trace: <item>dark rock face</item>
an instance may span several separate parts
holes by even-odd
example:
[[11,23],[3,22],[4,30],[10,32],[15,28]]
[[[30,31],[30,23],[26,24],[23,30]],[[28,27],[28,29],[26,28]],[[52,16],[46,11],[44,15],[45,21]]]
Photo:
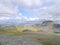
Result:
[[60,24],[57,24],[53,21],[44,21],[41,25],[42,27],[42,29],[43,31],[48,30],[46,32],[58,33],[60,33]]
[[23,30],[23,32],[33,32],[31,30],[25,29],[27,30]]
[[55,29],[56,28],[60,28],[60,25],[58,24],[54,24]]

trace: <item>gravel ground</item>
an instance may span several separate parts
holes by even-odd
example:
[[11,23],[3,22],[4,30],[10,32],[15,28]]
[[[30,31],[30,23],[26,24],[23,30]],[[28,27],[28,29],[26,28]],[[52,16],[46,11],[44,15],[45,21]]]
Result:
[[[6,35],[0,35],[0,45],[45,45],[40,42],[32,40],[34,38],[45,38],[57,41],[56,43],[58,43],[56,45],[59,43],[59,45],[60,45],[59,41],[60,43],[60,36],[54,36],[46,35],[38,34],[40,35],[36,34],[31,34],[27,35],[18,36]],[[55,42],[54,41],[54,43],[55,43]]]
[[0,45],[42,45],[42,43],[39,43],[35,41],[31,40],[31,38],[35,37],[33,36],[28,36],[30,35],[24,36],[10,36],[4,35],[0,35]]

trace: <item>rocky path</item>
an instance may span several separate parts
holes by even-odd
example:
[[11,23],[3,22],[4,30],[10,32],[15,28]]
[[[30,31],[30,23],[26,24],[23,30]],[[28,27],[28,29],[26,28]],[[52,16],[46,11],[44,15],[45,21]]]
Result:
[[18,36],[6,35],[0,35],[0,45],[45,45],[37,41],[31,40],[34,38],[45,38],[53,40],[55,40],[55,42],[53,42],[57,45],[59,42],[59,45],[60,45],[59,41],[60,43],[60,36],[56,37],[58,36],[45,35],[39,34],[40,35],[36,34],[30,34],[26,35]]
[[42,45],[42,44],[32,40],[31,39],[31,38],[35,37],[30,35],[29,37],[29,35],[23,36],[10,36],[4,35],[0,35],[0,45]]

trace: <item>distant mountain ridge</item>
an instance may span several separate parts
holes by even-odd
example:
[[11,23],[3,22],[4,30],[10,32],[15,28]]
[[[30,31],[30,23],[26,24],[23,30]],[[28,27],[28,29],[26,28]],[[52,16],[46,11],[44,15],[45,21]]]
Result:
[[23,26],[21,25],[32,24],[39,24],[43,22],[44,20],[32,21],[27,21],[23,22],[12,20],[14,21],[9,21],[11,20],[7,21],[0,21],[0,26],[4,26],[8,25],[12,26],[10,25],[16,25],[14,26],[18,25]]
[[53,32],[57,33],[55,32],[60,33],[60,24],[54,23],[56,22],[49,20],[51,21],[43,21],[41,25],[37,24],[35,26],[40,28],[41,31],[44,32],[55,33]]
[[[12,24],[10,25],[10,24],[7,25],[7,24],[6,24],[0,27],[0,29],[3,29],[1,31],[4,30],[5,31],[7,30],[8,31],[9,30],[13,31],[14,29],[15,31],[17,30],[22,32],[26,32],[27,30],[28,32],[32,32],[33,31],[33,32],[44,32],[44,33],[60,33],[60,24],[55,23],[54,21],[48,20],[46,21],[45,20],[41,22],[39,21],[36,22],[35,23],[33,22],[33,23],[31,22],[28,23],[27,21],[26,23],[22,23],[23,24],[19,23],[17,24],[15,23],[15,24],[13,23],[13,25]],[[31,23],[32,23],[32,24]],[[16,24],[16,25],[15,24]],[[20,24],[21,24],[21,25]]]

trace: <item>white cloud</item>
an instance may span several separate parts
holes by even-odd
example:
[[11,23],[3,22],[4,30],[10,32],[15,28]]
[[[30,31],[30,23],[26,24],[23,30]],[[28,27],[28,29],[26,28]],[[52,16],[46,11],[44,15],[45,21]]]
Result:
[[[25,21],[25,20],[31,20],[32,21],[32,20],[39,20],[37,18],[28,18],[26,16],[23,16],[20,12],[20,10],[18,9],[18,7],[24,7],[25,9],[29,9],[34,12],[33,13],[35,13],[40,16],[41,19],[51,19],[51,20],[54,20],[56,18],[56,21],[57,19],[60,19],[60,0],[0,0],[0,18],[1,16],[7,16],[7,15],[19,15],[18,17],[16,17],[16,19],[21,19],[21,22],[23,20]],[[47,6],[47,4],[49,5],[48,3],[54,3],[54,5],[53,6]],[[37,9],[36,7],[38,7]],[[31,9],[32,7],[33,9]],[[44,5],[44,6],[43,6]],[[56,17],[57,17],[57,18]],[[1,18],[2,19],[2,18]]]
[[16,0],[16,3],[21,6],[27,8],[37,7],[38,6],[42,4],[41,2],[43,1],[39,0]]
[[12,16],[14,17],[10,16],[8,16],[4,15],[6,16],[1,16],[0,19],[0,21],[14,21],[12,20],[22,22],[26,21],[26,19],[27,17],[22,15],[21,12],[18,17],[18,15]]
[[6,15],[17,15],[19,11],[17,6],[12,3],[15,1],[11,0],[0,0],[0,14],[1,16]]
[[[38,15],[39,15],[41,19],[47,19],[56,20],[60,20],[60,0],[55,1],[57,0],[52,0],[50,1],[49,2],[53,2],[55,4],[52,6],[44,6],[40,8],[36,9],[33,9],[33,12]],[[48,2],[47,0],[46,1]]]
[[0,17],[0,21],[5,21],[11,19],[8,17]]
[[[60,19],[60,0],[16,0],[17,4],[23,7],[31,10],[35,13],[40,16],[41,19],[47,19],[56,20]],[[35,8],[35,7],[39,7],[40,8]],[[29,8],[33,8],[33,10],[31,9]],[[49,5],[49,3],[50,3],[50,4]],[[51,3],[52,3],[52,4],[51,5]],[[43,7],[43,5],[44,5],[44,6]],[[43,16],[42,17],[42,15],[43,15]]]
[[33,17],[35,18],[29,18],[29,21],[37,21],[41,18],[37,18]]
[[60,6],[51,6],[53,7],[49,7],[45,8],[47,7],[40,9],[35,9],[33,10],[36,14],[40,16],[40,18],[47,19],[58,20],[59,19],[60,21]]
[[37,7],[41,7],[43,5],[47,3],[47,4],[50,3],[57,3],[55,4],[60,3],[59,0],[55,1],[57,0],[16,0],[15,4],[16,3],[18,5],[28,9]]
[[[4,22],[9,21],[13,21],[13,20],[22,22],[26,19],[25,18],[22,14],[21,12],[20,14],[18,7],[15,2],[14,0],[0,0],[0,21],[6,21]],[[14,17],[15,15],[15,19]],[[11,16],[12,16],[12,17],[11,18]]]
[[25,21],[37,21],[41,18],[35,17],[31,17],[29,18],[25,16],[24,20],[25,18]]

